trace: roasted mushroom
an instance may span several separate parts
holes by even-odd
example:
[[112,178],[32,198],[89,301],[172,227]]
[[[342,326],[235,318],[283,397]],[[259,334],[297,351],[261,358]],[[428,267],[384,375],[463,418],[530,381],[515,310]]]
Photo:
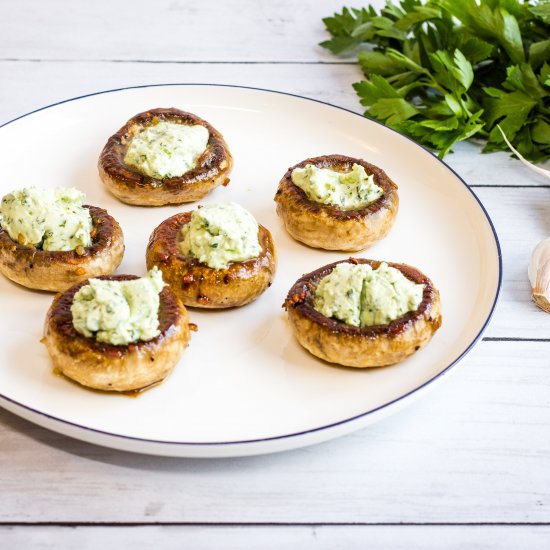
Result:
[[[99,341],[93,337],[85,336],[75,329],[71,308],[76,293],[91,282],[86,281],[73,287],[55,298],[47,314],[43,342],[46,346],[55,368],[62,374],[84,386],[99,390],[123,392],[134,391],[146,388],[161,381],[168,376],[180,358],[190,339],[187,313],[180,301],[168,287],[163,288],[159,295],[158,322],[160,334],[146,342],[141,340],[124,345],[115,345]],[[107,281],[132,281],[139,277],[124,275],[118,275],[98,278]]]
[[92,218],[91,247],[78,246],[75,250],[56,251],[44,250],[25,244],[24,238],[17,242],[11,238],[6,230],[0,227],[0,271],[9,279],[28,288],[51,291],[64,291],[75,284],[89,278],[112,273],[121,262],[124,251],[123,233],[118,223],[103,209],[93,206],[86,206]]
[[[330,250],[357,251],[364,249],[386,236],[392,227],[397,213],[399,201],[396,184],[389,178],[383,170],[372,164],[360,159],[339,155],[328,155],[307,159],[288,169],[280,182],[275,197],[277,204],[277,212],[282,219],[287,230],[293,238],[310,246]],[[341,204],[322,203],[309,197],[304,190],[293,182],[293,173],[297,168],[300,172],[310,166],[322,170],[329,170],[343,174],[350,174],[356,166],[364,169],[367,176],[373,176],[372,181],[381,191],[378,197],[361,207],[348,207]]]
[[258,225],[259,255],[242,261],[232,261],[225,267],[216,269],[205,264],[195,257],[183,253],[180,246],[182,239],[182,229],[191,222],[193,212],[185,212],[173,216],[164,221],[153,231],[148,244],[146,258],[148,270],[156,266],[162,271],[164,279],[185,305],[203,308],[225,308],[241,306],[253,301],[270,286],[276,270],[276,257],[274,244],[270,233],[263,225]]
[[174,108],[157,108],[138,114],[130,119],[118,132],[109,138],[99,158],[98,167],[101,180],[117,198],[128,204],[151,206],[178,204],[199,200],[220,184],[227,185],[233,162],[230,152],[221,134],[206,121],[191,113]]
[[[284,303],[294,333],[299,343],[314,355],[329,362],[351,367],[374,367],[390,365],[400,362],[426,345],[441,325],[441,310],[439,293],[430,280],[416,268],[403,264],[389,263],[385,266],[398,270],[409,281],[417,285],[423,285],[418,306],[414,309],[386,323],[367,326],[355,326],[337,318],[325,316],[315,308],[316,292],[322,280],[333,272],[339,264],[368,265],[375,271],[384,263],[372,260],[351,258],[346,260],[329,264],[303,276],[292,286]],[[346,292],[345,284],[340,286],[340,292]],[[376,315],[376,311],[371,310],[370,314]]]

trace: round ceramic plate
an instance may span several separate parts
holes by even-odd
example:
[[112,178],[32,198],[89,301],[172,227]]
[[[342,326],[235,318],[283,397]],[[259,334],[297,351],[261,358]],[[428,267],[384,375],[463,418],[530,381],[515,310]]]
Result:
[[[154,107],[175,107],[193,112],[211,122],[225,137],[236,161],[229,186],[216,189],[200,203],[235,201],[251,211],[258,221],[271,230],[280,255],[275,283],[256,302],[242,308],[218,312],[191,310],[190,319],[199,326],[179,365],[164,383],[134,398],[90,391],[53,374],[46,348],[40,343],[44,318],[53,295],[28,290],[0,277],[0,406],[45,427],[87,441],[130,451],[175,456],[232,456],[274,452],[319,442],[363,427],[402,407],[428,388],[470,351],[485,329],[495,305],[500,286],[501,268],[498,240],[484,208],[460,178],[434,156],[406,138],[357,114],[312,100],[264,90],[210,85],[165,85],[116,90],[66,101],[21,117],[0,129],[0,144],[3,156],[0,196],[19,186],[75,186],[86,193],[88,203],[106,208],[122,225],[127,249],[118,273],[145,274],[145,247],[151,231],[165,218],[194,206],[147,208],[124,205],[107,192],[97,175],[97,158],[106,140],[134,114]],[[302,274],[350,255],[312,249],[291,240],[277,216],[273,199],[279,180],[288,167],[308,157],[336,153],[360,157],[383,168],[399,186],[400,210],[394,227],[387,238],[356,256],[412,264],[427,274],[441,291],[444,324],[427,347],[400,364],[385,368],[361,370],[338,367],[319,361],[296,343],[281,306],[289,288]]]

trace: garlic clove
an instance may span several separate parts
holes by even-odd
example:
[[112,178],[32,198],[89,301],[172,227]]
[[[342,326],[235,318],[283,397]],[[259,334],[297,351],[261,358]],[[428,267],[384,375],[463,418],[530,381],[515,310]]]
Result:
[[528,274],[532,290],[532,297],[536,305],[550,314],[550,237],[539,243],[533,251],[528,270]]
[[[533,251],[528,269],[528,274],[532,291],[532,297],[536,305],[548,313],[550,313],[550,237],[538,243]],[[547,178],[550,178],[550,170],[544,169],[528,161],[513,147],[500,125],[497,125],[507,145],[523,164],[533,171]]]

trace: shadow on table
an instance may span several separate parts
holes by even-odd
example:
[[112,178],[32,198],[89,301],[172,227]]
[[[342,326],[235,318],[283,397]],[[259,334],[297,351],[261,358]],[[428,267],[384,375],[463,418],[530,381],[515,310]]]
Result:
[[[241,469],[246,462],[246,468],[264,467],[275,461],[280,462],[284,453],[286,465],[289,459],[293,461],[309,460],[313,450],[322,446],[327,456],[342,452],[347,453],[353,452],[353,441],[360,439],[362,452],[365,451],[365,440],[372,439],[373,441],[380,438],[380,434],[386,431],[386,422],[396,422],[392,418],[386,419],[369,428],[368,432],[363,431],[323,443],[280,453],[243,457],[221,458],[192,458],[168,457],[140,454],[104,447],[69,437],[43,428],[0,408],[0,432],[10,430],[18,433],[17,438],[30,438],[39,445],[50,448],[55,452],[64,453],[101,463],[144,471],[174,472],[189,470],[205,472],[211,472],[223,469]],[[10,443],[9,450],[12,457],[18,453],[17,447]],[[403,415],[399,415],[403,421]]]

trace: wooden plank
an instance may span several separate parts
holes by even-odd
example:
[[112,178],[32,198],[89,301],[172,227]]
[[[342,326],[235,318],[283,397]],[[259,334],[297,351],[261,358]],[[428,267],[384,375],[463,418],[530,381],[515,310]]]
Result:
[[285,65],[262,64],[258,65],[240,64],[163,64],[119,63],[24,62],[0,61],[0,72],[2,79],[0,90],[0,123],[46,105],[80,95],[128,86],[169,83],[205,83],[241,85],[279,90],[333,103],[352,110],[361,111],[359,101],[352,88],[352,83],[360,79],[362,75],[356,66],[344,65]]
[[531,300],[530,287],[527,270],[532,250],[538,242],[550,234],[550,189],[544,188],[528,189],[506,188],[475,188],[475,192],[485,206],[494,223],[501,245],[504,269],[501,297],[494,317],[486,334],[487,337],[530,338],[550,338],[550,316],[536,307]]
[[[550,488],[548,427],[550,423],[548,342],[484,342],[443,386],[399,415],[340,440],[280,455],[213,461],[166,459],[134,455],[96,447],[45,431],[0,409],[0,521],[156,522],[418,522],[549,522]],[[327,101],[360,112],[361,108],[350,84],[362,77],[356,65],[321,65],[317,62],[341,62],[316,45],[327,36],[320,19],[344,5],[338,0],[255,2],[232,0],[199,4],[176,0],[159,0],[152,15],[151,3],[98,1],[77,6],[67,0],[38,3],[31,0],[6,0],[0,4],[3,25],[0,67],[0,122],[47,104],[97,90],[147,83],[180,82],[228,83],[277,89]],[[0,527],[2,547],[103,547],[150,546],[208,548],[285,547],[324,548],[379,546],[391,548],[548,548],[548,526],[501,526],[235,527],[231,528],[187,527],[100,528]],[[531,305],[525,271],[531,247],[549,233],[548,189],[475,189],[493,217],[503,245],[505,272],[502,299],[487,337],[548,338],[549,318]],[[446,160],[470,185],[539,186],[547,184],[504,153],[480,156],[478,144],[460,144]],[[164,60],[172,63],[97,62],[96,60]],[[40,60],[36,62],[5,62],[5,58]]]
[[32,548],[36,550],[56,550],[77,548],[81,550],[126,548],[130,540],[133,550],[160,548],[167,550],[178,550],[182,548],[230,550],[298,548],[302,550],[315,549],[362,549],[368,547],[383,548],[387,550],[457,550],[467,548],[479,550],[515,550],[520,547],[532,550],[546,550],[550,543],[550,528],[546,526],[468,526],[464,527],[448,526],[427,527],[423,526],[354,526],[268,527],[225,527],[185,526],[116,527],[54,527],[0,528],[0,538],[6,548]]
[[0,411],[0,486],[2,490],[0,522],[146,522],[251,523],[264,522],[317,523],[331,522],[410,523],[549,522],[550,492],[550,440],[546,435],[550,427],[550,378],[549,363],[550,343],[484,342],[445,383],[399,414],[349,436],[317,446],[276,455],[220,460],[185,460],[133,455],[75,441],[32,425],[4,411]]
[[[38,108],[70,98],[103,90],[146,84],[173,83],[205,83],[241,85],[271,89],[299,95],[327,102],[359,113],[363,110],[351,84],[361,79],[361,73],[357,65],[275,65],[267,63],[258,65],[240,64],[182,64],[178,63],[160,64],[149,63],[53,62],[26,62],[0,61],[0,73],[2,80],[0,91],[0,124]],[[447,156],[445,160],[469,185],[530,186],[548,185],[548,180],[527,170],[523,165],[506,153],[480,154],[481,145],[469,142],[456,145],[454,153]]]
[[260,60],[281,61],[336,60],[329,52],[319,47],[317,43],[329,38],[320,19],[342,9],[341,0],[311,0],[304,2],[289,0],[251,2],[246,0],[228,0],[224,2],[186,2],[182,0],[156,0],[154,6],[146,0],[135,0],[131,3],[106,0],[84,3],[76,9],[72,0],[51,0],[43,7],[31,0],[5,0],[1,5],[0,13],[3,23],[2,58],[29,59],[58,59],[97,60],[108,59],[131,60],[182,60],[187,61],[234,60],[249,61]]

